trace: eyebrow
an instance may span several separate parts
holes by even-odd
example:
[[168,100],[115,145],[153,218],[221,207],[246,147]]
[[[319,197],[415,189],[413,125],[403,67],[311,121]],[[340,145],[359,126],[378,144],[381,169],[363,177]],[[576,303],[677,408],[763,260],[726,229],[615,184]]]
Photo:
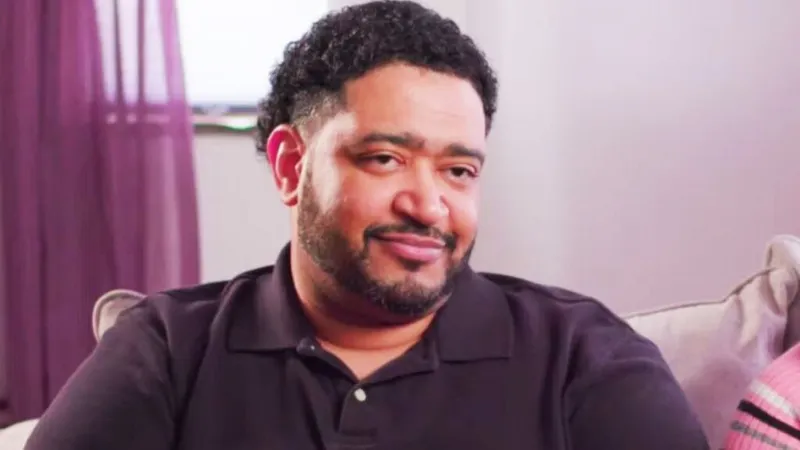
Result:
[[[366,135],[359,140],[357,145],[361,146],[372,143],[381,142],[390,143],[390,144],[411,149],[422,149],[425,145],[425,140],[419,137],[409,133],[397,134],[374,132]],[[475,158],[483,165],[485,158],[484,152],[456,143],[454,143],[447,146],[445,152],[449,156],[455,156]]]

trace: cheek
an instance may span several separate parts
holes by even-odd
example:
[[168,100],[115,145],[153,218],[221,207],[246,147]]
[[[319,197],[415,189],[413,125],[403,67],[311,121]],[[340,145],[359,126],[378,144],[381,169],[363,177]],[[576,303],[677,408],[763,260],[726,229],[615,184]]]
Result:
[[478,196],[470,193],[453,196],[449,202],[450,215],[452,231],[462,238],[464,244],[468,244],[475,236],[477,230],[478,220]]
[[390,189],[385,189],[386,186],[377,186],[373,183],[365,183],[361,176],[343,177],[336,203],[336,211],[340,225],[343,229],[348,230],[348,234],[361,236],[366,228],[371,225],[393,223],[394,221],[391,214],[391,204],[393,195]]
[[321,212],[326,214],[337,209],[338,204],[341,200],[341,194],[342,190],[341,181],[341,177],[334,165],[324,163],[320,157],[311,162],[310,170],[306,173],[310,173],[306,180],[313,188],[315,197]]

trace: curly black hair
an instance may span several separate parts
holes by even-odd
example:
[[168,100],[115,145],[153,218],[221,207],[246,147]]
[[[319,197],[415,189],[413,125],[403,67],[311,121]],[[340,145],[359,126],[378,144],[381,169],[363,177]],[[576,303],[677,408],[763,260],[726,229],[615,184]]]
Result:
[[469,36],[463,34],[456,23],[412,1],[396,0],[381,0],[347,7],[327,15],[315,23],[306,34],[286,47],[282,61],[275,67],[270,76],[271,91],[259,104],[256,141],[258,152],[264,153],[267,138],[277,125],[288,123],[294,124],[309,118],[330,100],[343,103],[342,88],[346,82],[360,77],[372,69],[394,62],[402,62],[456,76],[470,82],[481,97],[486,121],[486,133],[490,130],[497,100],[497,79],[485,56]]

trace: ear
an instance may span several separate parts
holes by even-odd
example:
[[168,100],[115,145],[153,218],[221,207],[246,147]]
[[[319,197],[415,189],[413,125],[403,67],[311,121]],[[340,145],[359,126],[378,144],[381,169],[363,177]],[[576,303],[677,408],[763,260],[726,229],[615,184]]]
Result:
[[294,127],[284,124],[274,128],[267,141],[267,155],[275,155],[270,158],[273,171],[273,179],[279,192],[282,202],[288,206],[296,206],[301,182],[302,166],[306,148],[302,138]]

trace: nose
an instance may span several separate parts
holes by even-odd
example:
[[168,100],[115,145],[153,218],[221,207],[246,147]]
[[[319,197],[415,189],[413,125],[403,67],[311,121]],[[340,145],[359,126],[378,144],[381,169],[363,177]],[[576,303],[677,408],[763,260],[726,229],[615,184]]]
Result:
[[421,225],[428,226],[433,226],[440,222],[449,215],[449,210],[444,200],[443,194],[437,180],[437,175],[434,170],[421,169],[414,171],[415,175],[409,181],[409,186],[396,196],[394,202],[394,208],[397,213],[413,220]]

